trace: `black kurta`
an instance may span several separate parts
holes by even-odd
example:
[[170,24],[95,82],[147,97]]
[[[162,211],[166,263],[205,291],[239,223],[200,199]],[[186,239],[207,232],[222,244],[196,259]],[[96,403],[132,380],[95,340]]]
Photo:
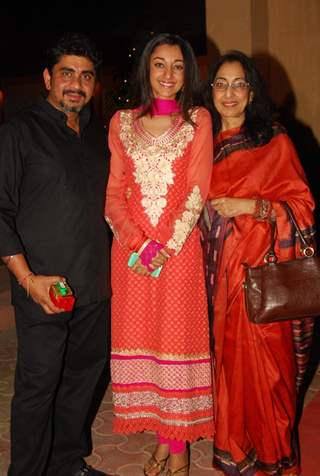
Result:
[[[0,127],[0,257],[23,252],[34,274],[54,275],[58,274],[66,277],[74,291],[77,306],[104,300],[109,294],[108,261],[108,231],[104,219],[104,204],[108,165],[107,157],[106,132],[87,106],[80,114],[80,136],[66,125],[66,115],[55,108],[44,99],[33,106],[23,111],[13,119]],[[13,301],[24,291],[13,278]]]

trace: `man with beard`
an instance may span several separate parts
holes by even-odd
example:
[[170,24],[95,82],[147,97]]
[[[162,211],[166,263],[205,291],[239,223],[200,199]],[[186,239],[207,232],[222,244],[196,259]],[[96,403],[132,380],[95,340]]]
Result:
[[[90,105],[101,60],[90,40],[85,35],[67,34],[49,51],[43,77],[48,96],[0,127],[0,256],[10,272],[18,342],[16,375],[11,417],[11,463],[8,476],[102,476],[106,474],[87,465],[82,457],[87,455],[85,449],[86,424],[96,385],[108,360],[107,323],[109,295],[108,260],[108,234],[104,218],[104,202],[107,177],[107,151],[105,130],[91,111]],[[68,289],[65,284],[69,284],[75,298],[75,306],[71,310],[63,303],[51,300],[49,288],[57,282],[62,296]]]

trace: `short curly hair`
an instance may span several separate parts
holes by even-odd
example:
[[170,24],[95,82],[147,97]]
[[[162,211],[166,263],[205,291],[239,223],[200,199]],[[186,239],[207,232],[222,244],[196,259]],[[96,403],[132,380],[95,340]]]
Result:
[[102,54],[97,48],[95,44],[87,35],[80,33],[65,33],[56,40],[53,45],[46,50],[46,66],[51,72],[54,66],[54,65],[58,63],[63,55],[72,55],[86,57],[93,63],[96,73],[102,64]]

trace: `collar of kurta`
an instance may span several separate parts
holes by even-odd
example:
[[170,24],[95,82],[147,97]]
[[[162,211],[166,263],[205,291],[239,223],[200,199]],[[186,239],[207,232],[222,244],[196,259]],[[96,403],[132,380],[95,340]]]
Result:
[[[39,101],[39,106],[56,121],[62,123],[66,126],[67,117],[65,113],[59,110],[50,103],[47,99],[41,98]],[[83,130],[88,124],[92,115],[91,104],[89,103],[81,110],[80,115],[80,130]]]

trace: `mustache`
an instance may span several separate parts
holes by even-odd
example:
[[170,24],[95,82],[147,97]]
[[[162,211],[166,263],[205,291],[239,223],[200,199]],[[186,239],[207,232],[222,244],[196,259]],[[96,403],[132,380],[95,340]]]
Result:
[[86,98],[86,94],[83,90],[77,89],[67,89],[63,91],[63,95],[71,93],[69,94],[76,94],[84,97],[85,98]]

